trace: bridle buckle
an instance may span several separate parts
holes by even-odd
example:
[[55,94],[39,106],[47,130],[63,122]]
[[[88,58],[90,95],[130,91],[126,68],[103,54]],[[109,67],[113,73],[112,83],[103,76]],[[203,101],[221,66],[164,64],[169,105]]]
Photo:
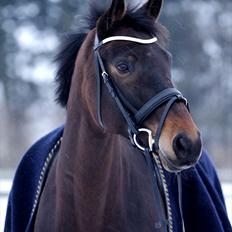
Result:
[[105,71],[103,71],[101,75],[102,75],[104,83],[107,83],[109,80],[109,76],[107,72]]
[[138,133],[139,134],[134,134],[133,137],[133,141],[136,147],[142,151],[143,151],[147,150],[152,151],[153,149],[154,140],[152,136],[152,131],[146,128],[141,128],[137,130],[140,132],[146,132],[148,135],[148,147],[145,147],[138,142],[138,138],[136,137],[140,134]]

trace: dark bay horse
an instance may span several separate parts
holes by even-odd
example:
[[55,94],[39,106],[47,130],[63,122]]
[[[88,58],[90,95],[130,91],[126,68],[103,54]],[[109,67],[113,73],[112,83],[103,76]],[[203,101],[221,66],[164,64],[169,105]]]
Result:
[[[190,115],[185,101],[180,92],[174,89],[171,79],[171,56],[163,47],[166,35],[165,28],[157,22],[162,6],[162,0],[150,0],[137,10],[128,9],[124,0],[113,0],[108,10],[99,12],[95,5],[88,20],[88,28],[83,27],[79,33],[70,35],[58,57],[60,65],[57,78],[59,84],[58,93],[58,99],[62,105],[67,106],[67,115],[62,142],[58,153],[51,167],[41,196],[34,227],[34,231],[79,231],[84,232],[113,231],[154,231],[154,222],[159,221],[165,213],[161,193],[157,193],[154,189],[154,181],[144,155],[148,148],[149,152],[153,151],[153,145],[157,145],[155,152],[160,155],[161,163],[168,171],[177,172],[193,165],[198,161],[201,151],[201,141],[200,134]],[[155,231],[166,231],[166,226],[157,226]],[[151,133],[147,142],[146,132]]]

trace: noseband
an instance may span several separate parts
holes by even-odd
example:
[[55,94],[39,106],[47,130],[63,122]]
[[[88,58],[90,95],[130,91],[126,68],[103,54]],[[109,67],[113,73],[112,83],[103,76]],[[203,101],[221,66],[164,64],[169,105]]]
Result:
[[184,98],[180,91],[174,88],[167,88],[160,92],[149,100],[139,109],[135,108],[124,96],[107,72],[102,59],[99,52],[100,48],[107,43],[114,41],[128,41],[141,44],[151,44],[157,42],[157,36],[150,39],[141,39],[132,37],[124,36],[116,36],[108,37],[100,42],[96,34],[95,38],[95,42],[94,51],[95,51],[97,87],[97,117],[100,125],[104,129],[104,125],[101,112],[101,97],[102,79],[110,94],[115,101],[122,115],[126,121],[128,126],[128,131],[132,144],[142,150],[146,149],[140,145],[137,140],[137,135],[144,130],[139,127],[149,115],[159,107],[164,104],[166,105],[160,119],[159,125],[155,135],[153,138],[152,143],[153,146],[148,149],[154,152],[158,152],[159,148],[159,140],[165,120],[171,107],[176,101],[180,101],[184,102],[188,109],[188,104],[186,98]]

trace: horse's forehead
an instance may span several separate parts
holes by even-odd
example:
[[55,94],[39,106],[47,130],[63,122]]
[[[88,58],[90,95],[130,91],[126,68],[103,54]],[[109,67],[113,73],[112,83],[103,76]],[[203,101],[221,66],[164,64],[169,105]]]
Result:
[[[148,55],[148,57],[156,56],[156,55],[161,57],[160,58],[167,56],[167,57],[171,56],[169,52],[161,46],[160,47],[160,42],[158,38],[157,42],[152,43],[148,44],[142,44],[134,42],[128,41],[123,41],[117,40],[119,41],[113,41],[104,45],[102,50],[103,54],[105,52],[115,53],[116,51],[117,53],[124,52],[129,50],[135,52],[139,52]],[[135,28],[124,26],[126,27],[122,27],[115,29],[109,36],[105,37],[108,38],[112,36],[124,36],[136,38],[144,40],[147,40],[156,37],[156,35],[137,30],[133,29]],[[160,56],[162,54],[166,56]]]

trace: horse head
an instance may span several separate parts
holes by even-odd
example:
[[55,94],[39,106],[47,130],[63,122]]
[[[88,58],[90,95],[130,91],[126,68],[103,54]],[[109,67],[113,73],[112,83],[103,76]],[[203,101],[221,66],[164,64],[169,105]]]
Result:
[[[96,19],[95,25],[88,33],[85,38],[78,53],[72,77],[72,86],[71,91],[74,94],[69,94],[68,109],[73,110],[74,105],[78,105],[84,109],[86,116],[93,128],[106,135],[120,135],[129,138],[131,134],[128,135],[128,122],[120,109],[119,105],[115,101],[114,95],[116,94],[123,108],[125,108],[125,114],[128,114],[133,123],[134,118],[133,109],[138,110],[148,101],[168,89],[174,89],[171,77],[171,55],[164,47],[164,43],[166,36],[166,30],[158,21],[162,6],[162,0],[150,0],[138,9],[128,9],[124,0],[113,0],[110,7]],[[170,171],[179,171],[194,165],[198,160],[200,156],[202,147],[200,133],[191,116],[185,102],[177,98],[172,103],[165,116],[158,140],[158,152],[164,167]],[[151,131],[153,136],[157,133],[163,113],[168,102],[165,101],[153,110],[137,125],[133,125],[136,129],[141,128],[146,128]],[[79,99],[77,103],[72,97],[77,90]],[[141,132],[140,138],[142,143],[146,143]],[[103,71],[107,74],[107,80],[101,75]],[[109,81],[113,90],[105,85]],[[96,77],[99,78],[96,85]],[[137,39],[133,42],[131,38]]]

